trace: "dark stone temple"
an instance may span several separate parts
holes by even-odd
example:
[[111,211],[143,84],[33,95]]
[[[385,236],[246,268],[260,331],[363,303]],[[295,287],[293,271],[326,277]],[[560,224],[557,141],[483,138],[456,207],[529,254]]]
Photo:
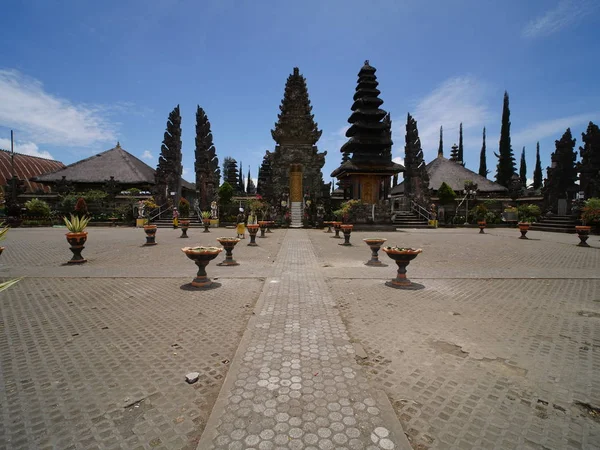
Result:
[[155,196],[157,204],[162,205],[168,201],[172,201],[177,206],[182,190],[181,178],[183,169],[182,162],[181,119],[180,109],[178,104],[169,115],[160,154],[155,176]]
[[582,134],[583,147],[579,147],[581,157],[581,161],[577,167],[579,172],[580,184],[580,190],[583,191],[585,199],[593,197],[600,197],[600,130],[598,126],[592,122],[589,122],[586,132]]
[[560,215],[565,215],[570,211],[573,198],[575,193],[578,189],[575,183],[577,179],[577,171],[575,163],[576,159],[575,144],[576,140],[572,138],[571,130],[568,128],[561,138],[555,141],[556,150],[551,155],[551,167],[547,167],[547,176],[542,189],[542,193],[544,197],[544,212],[549,212]]
[[424,159],[416,121],[409,113],[407,117],[405,144],[405,152],[404,195],[415,201],[423,207],[427,207],[430,201],[429,190],[429,177]]
[[219,161],[217,157],[209,121],[205,112],[201,107],[197,106],[196,121],[195,160],[196,188],[197,197],[200,209],[205,211],[209,209],[211,202],[216,198],[216,191],[219,186],[220,178],[220,172]]
[[302,213],[307,200],[318,203],[329,194],[329,184],[324,184],[321,170],[325,163],[326,152],[319,153],[316,144],[322,133],[314,119],[307,89],[306,80],[299,72],[299,68],[294,68],[292,74],[288,77],[277,123],[271,133],[276,143],[274,152],[267,151],[258,178],[258,191],[272,205],[279,205],[283,201],[290,201],[292,226],[300,226],[302,222]]
[[353,98],[352,113],[348,120],[351,125],[345,134],[349,139],[339,150],[347,157],[351,153],[351,157],[331,173],[331,177],[336,177],[344,188],[346,197],[360,200],[367,204],[375,204],[388,198],[390,191],[390,181],[392,176],[405,170],[403,166],[392,161],[391,148],[393,143],[391,137],[391,122],[386,112],[379,107],[384,103],[379,97],[380,92],[377,88],[378,84],[375,74],[376,69],[369,65],[369,61],[365,61],[364,66],[360,69],[356,91]]

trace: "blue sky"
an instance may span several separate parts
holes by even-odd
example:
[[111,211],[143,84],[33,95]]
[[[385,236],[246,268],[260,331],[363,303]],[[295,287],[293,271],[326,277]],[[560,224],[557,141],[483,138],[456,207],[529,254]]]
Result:
[[513,0],[500,1],[462,0],[315,0],[291,1],[175,0],[9,0],[3,3],[0,25],[0,148],[9,148],[10,128],[15,130],[18,151],[51,157],[67,164],[113,147],[116,142],[155,168],[168,114],[177,104],[181,104],[185,179],[194,182],[195,105],[203,106],[209,118],[219,159],[230,156],[242,162],[245,175],[250,164],[254,179],[265,150],[275,148],[270,133],[277,116],[287,77],[297,65],[307,81],[315,118],[323,132],[318,148],[327,151],[324,178],[339,164],[358,71],[366,58],[376,67],[384,108],[392,114],[395,159],[404,157],[404,128],[407,111],[416,118],[427,162],[436,156],[439,125],[443,125],[445,156],[458,138],[459,122],[463,122],[466,166],[478,171],[482,128],[487,126],[487,164],[494,177],[503,92],[510,92],[512,146],[517,158],[525,145],[529,178],[533,174],[536,141],[540,141],[543,168],[549,165],[555,141],[570,126],[579,146],[588,121],[600,122],[599,44],[600,4],[597,0]]

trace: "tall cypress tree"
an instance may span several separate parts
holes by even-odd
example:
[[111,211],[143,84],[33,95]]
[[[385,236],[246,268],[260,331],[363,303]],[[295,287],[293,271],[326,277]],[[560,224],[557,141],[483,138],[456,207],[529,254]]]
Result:
[[489,172],[487,169],[486,154],[486,129],[484,126],[483,131],[483,140],[480,155],[479,175],[484,176],[482,177],[487,177],[487,176]]
[[542,164],[541,166],[540,153],[539,142],[537,142],[536,157],[536,163],[534,171],[533,182],[533,189],[538,190],[542,188],[543,181]]
[[438,150],[438,157],[441,156],[443,156],[443,128],[441,125],[440,127],[439,145]]
[[462,123],[460,123],[459,132],[459,140],[458,155],[458,159],[459,163],[465,166],[464,156],[463,141],[463,130]]
[[523,147],[521,156],[520,165],[520,169],[519,173],[522,186],[527,189],[527,171],[525,155],[525,147]]
[[163,140],[157,168],[155,174],[156,186],[155,184],[156,198],[160,205],[165,202],[170,197],[172,191],[176,195],[172,199],[175,205],[177,205],[181,194],[182,156],[181,125],[181,118],[179,105],[177,105],[169,115]]
[[499,145],[499,154],[497,154],[498,160],[496,178],[496,182],[506,187],[509,187],[512,177],[515,173],[516,170],[515,161],[511,145],[510,130],[510,121],[509,98],[508,93],[505,91],[504,95],[501,130]]

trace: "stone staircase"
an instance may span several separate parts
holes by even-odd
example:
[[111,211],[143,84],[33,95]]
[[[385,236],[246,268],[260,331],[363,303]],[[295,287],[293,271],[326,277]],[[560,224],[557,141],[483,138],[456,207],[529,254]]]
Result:
[[423,218],[415,213],[411,211],[397,211],[393,223],[396,228],[428,228],[428,221]]
[[556,215],[543,217],[545,216],[540,217],[539,222],[536,222],[531,225],[530,230],[535,231],[548,231],[553,232],[574,233],[576,232],[575,227],[577,225],[577,221],[570,216],[560,216]]
[[[172,219],[155,219],[152,223],[153,225],[157,225],[158,228],[171,228],[173,227],[173,223]],[[189,219],[190,221],[189,228],[203,228],[203,226],[199,219],[196,217],[190,217]]]
[[303,211],[302,202],[291,202],[291,221],[290,228],[302,228],[302,217]]

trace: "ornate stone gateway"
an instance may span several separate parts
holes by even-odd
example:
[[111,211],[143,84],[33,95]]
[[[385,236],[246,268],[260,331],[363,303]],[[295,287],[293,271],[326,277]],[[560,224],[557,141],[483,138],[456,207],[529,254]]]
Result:
[[259,183],[257,190],[272,205],[288,205],[293,226],[302,226],[304,199],[310,199],[314,206],[329,195],[330,185],[324,184],[321,170],[325,163],[326,152],[319,152],[316,144],[322,133],[313,117],[305,79],[299,72],[299,68],[294,68],[292,74],[288,77],[277,123],[271,132],[276,144],[274,152],[267,151],[258,176]]

